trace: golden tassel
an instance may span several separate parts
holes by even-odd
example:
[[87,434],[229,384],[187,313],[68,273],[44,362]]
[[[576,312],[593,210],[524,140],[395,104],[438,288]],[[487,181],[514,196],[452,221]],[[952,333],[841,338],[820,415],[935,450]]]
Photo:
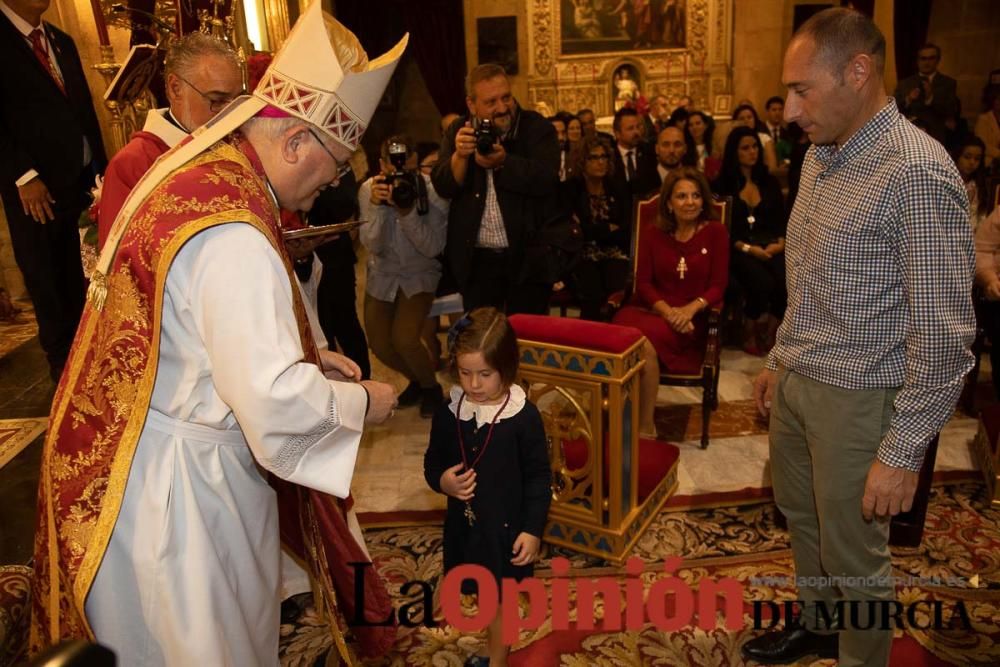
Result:
[[95,270],[90,277],[90,283],[87,293],[87,299],[97,311],[102,311],[107,296],[108,288],[106,275],[99,270]]

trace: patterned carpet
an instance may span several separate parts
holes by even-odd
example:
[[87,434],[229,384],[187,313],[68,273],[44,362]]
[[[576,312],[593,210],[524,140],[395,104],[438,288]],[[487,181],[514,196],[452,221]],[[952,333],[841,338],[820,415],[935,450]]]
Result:
[[[511,665],[559,665],[567,667],[590,665],[740,665],[739,646],[753,634],[751,600],[794,600],[794,590],[787,586],[750,585],[750,577],[787,577],[793,574],[787,534],[773,525],[774,505],[759,505],[660,513],[635,550],[647,565],[640,577],[647,586],[663,577],[662,560],[675,555],[685,559],[675,574],[694,587],[707,578],[734,577],[745,585],[742,629],[727,631],[719,614],[714,628],[707,631],[690,624],[677,632],[664,633],[648,622],[641,631],[553,630],[549,618],[535,631],[523,631],[511,657]],[[970,615],[974,632],[907,629],[896,633],[892,665],[1000,664],[1000,511],[990,508],[978,483],[934,487],[923,543],[915,549],[894,549],[894,565],[897,576],[955,578],[951,586],[898,586],[897,596],[904,604],[916,600],[943,600],[948,610],[956,599],[963,601]],[[399,594],[403,582],[421,580],[437,583],[441,570],[441,531],[437,525],[366,529],[368,546],[398,605],[413,602],[416,598]],[[461,665],[467,655],[479,648],[481,636],[465,636],[449,626],[400,628],[394,652],[365,665]],[[296,625],[282,626],[281,665],[309,667],[330,643],[325,626],[314,612],[308,611]],[[561,555],[571,559],[573,577],[609,576],[618,571],[601,561],[547,548],[535,574],[551,589],[553,578],[549,566],[552,556]],[[434,618],[443,618],[436,594]],[[603,604],[598,600],[594,615],[603,616]],[[575,599],[571,593],[571,619],[575,619]]]
[[39,435],[47,428],[47,418],[26,418],[19,419],[0,420],[0,469],[32,442]]

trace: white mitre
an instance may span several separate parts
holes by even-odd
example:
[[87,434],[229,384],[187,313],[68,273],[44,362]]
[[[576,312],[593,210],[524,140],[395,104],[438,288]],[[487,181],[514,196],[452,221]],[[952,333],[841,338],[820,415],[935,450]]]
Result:
[[237,98],[215,117],[192,133],[193,139],[161,156],[135,186],[122,207],[111,230],[91,279],[91,288],[87,295],[100,310],[107,287],[105,282],[118,246],[132,216],[152,189],[173,171],[216,143],[254,117],[297,117],[311,123],[352,152],[356,149],[408,42],[408,33],[390,50],[371,62],[353,33],[321,9],[321,0],[313,0],[298,20],[252,94]]

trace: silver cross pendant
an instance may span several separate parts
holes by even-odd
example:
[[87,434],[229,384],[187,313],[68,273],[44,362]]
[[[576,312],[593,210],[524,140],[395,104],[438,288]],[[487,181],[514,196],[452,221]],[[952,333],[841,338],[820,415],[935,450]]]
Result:
[[464,515],[467,520],[470,527],[474,525],[476,518],[475,514],[471,506],[471,503],[467,502],[465,504]]

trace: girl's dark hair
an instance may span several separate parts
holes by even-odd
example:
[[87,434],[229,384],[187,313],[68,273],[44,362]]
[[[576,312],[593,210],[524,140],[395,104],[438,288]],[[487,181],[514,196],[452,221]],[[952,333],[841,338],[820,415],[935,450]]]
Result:
[[749,110],[752,114],[754,118],[754,127],[755,131],[766,131],[766,127],[762,123],[756,110],[751,104],[741,104],[734,109],[732,115],[732,120],[735,121],[743,110]]
[[739,145],[744,137],[752,137],[758,147],[758,158],[756,163],[752,166],[750,179],[759,187],[763,188],[767,179],[768,171],[763,158],[763,147],[756,131],[741,125],[732,129],[726,141],[720,173],[718,177],[716,190],[719,194],[732,195],[737,195],[746,184],[740,166],[738,155]]
[[481,352],[486,363],[499,372],[502,384],[507,388],[514,383],[519,365],[519,355],[516,335],[505,315],[494,307],[482,307],[469,312],[454,325],[449,335],[449,369],[454,381],[459,382],[457,355],[470,353]]
[[676,218],[669,208],[669,201],[676,184],[682,181],[691,181],[696,185],[703,199],[703,206],[700,219],[704,221],[712,218],[712,194],[704,174],[695,167],[685,166],[671,170],[662,183],[658,205],[659,213],[656,223],[659,228],[668,233],[673,233],[677,226]]
[[713,142],[715,127],[714,119],[711,115],[699,110],[690,112],[689,120],[690,122],[690,116],[698,115],[703,121],[706,127],[703,142],[707,153],[711,156],[713,149]]
[[971,180],[975,181],[978,195],[978,207],[977,212],[981,214],[986,214],[989,196],[987,187],[985,161],[986,150],[985,143],[977,136],[973,134],[966,134],[962,140],[957,146],[952,156],[957,166],[957,161],[967,147],[978,147],[982,152],[982,156],[979,167],[971,176]]

